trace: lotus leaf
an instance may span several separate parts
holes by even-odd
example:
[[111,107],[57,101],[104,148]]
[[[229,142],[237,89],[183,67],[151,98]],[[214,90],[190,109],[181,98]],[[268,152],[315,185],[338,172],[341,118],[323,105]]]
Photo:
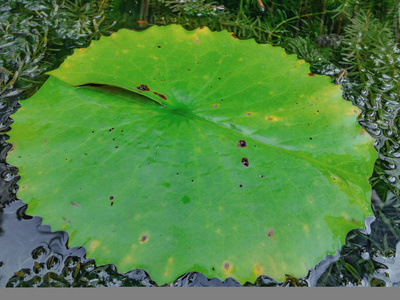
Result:
[[260,275],[267,275],[277,280],[284,280],[286,274],[301,276],[327,255],[335,253],[345,241],[346,234],[352,229],[362,228],[365,217],[372,215],[370,204],[371,189],[369,181],[377,155],[371,138],[357,122],[361,110],[342,99],[340,86],[332,83],[330,77],[311,74],[308,64],[292,55],[287,55],[282,48],[259,44],[252,40],[239,40],[227,32],[212,32],[204,27],[189,32],[176,24],[138,32],[123,30],[93,42],[87,49],[76,49],[50,77],[40,90],[28,100],[22,101],[10,133],[13,146],[8,158],[9,163],[17,166],[21,175],[19,197],[28,204],[27,214],[42,216],[44,224],[52,225],[52,230],[65,230],[70,236],[69,246],[85,246],[88,257],[96,259],[97,264],[115,263],[121,273],[136,268],[144,268],[158,284],[168,283],[185,272],[198,271],[209,277],[225,278],[233,277],[241,283],[252,282]]

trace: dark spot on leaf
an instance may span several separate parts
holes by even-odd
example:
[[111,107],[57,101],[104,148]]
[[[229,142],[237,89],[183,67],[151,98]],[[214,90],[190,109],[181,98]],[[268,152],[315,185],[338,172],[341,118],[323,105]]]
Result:
[[248,113],[245,114],[248,116],[250,116],[252,114],[248,112]]
[[71,201],[71,205],[74,206],[79,206],[78,203],[80,202],[75,203]]
[[109,199],[109,200],[113,200],[114,198],[114,196],[110,196]]
[[239,38],[233,33],[231,33],[231,36],[236,39]]
[[118,148],[118,146],[115,146],[115,148]]
[[111,206],[113,206],[114,202],[111,202]]
[[212,106],[215,108],[217,108],[219,106],[216,104]]
[[146,241],[148,236],[146,235],[142,235],[140,238],[140,242],[145,242]]
[[159,97],[164,100],[167,100],[167,97],[165,95],[157,93],[158,92],[152,92]]
[[66,218],[62,218],[62,220],[66,221]]
[[249,167],[249,162],[247,158],[245,157],[243,157],[241,161],[242,163],[245,167]]
[[141,84],[143,85],[138,86],[137,89],[143,91],[150,91],[150,90],[147,85]]
[[181,200],[183,204],[187,204],[190,203],[190,199],[186,194]]
[[360,136],[364,134],[365,133],[361,131],[358,133]]
[[212,267],[212,270],[215,271],[215,269],[216,268]]
[[272,230],[268,230],[268,236],[270,237],[274,235],[274,232]]
[[91,132],[94,133],[94,131]]
[[260,174],[259,177],[262,178],[265,176]]
[[311,72],[307,74],[309,75],[307,76],[312,76],[310,77],[315,76],[315,74]]
[[[239,140],[237,146],[242,148],[247,147],[246,141],[243,140]],[[242,161],[243,163],[243,160]]]
[[229,270],[230,266],[229,263],[225,263],[224,266],[225,269],[228,270]]
[[268,120],[268,121],[272,121],[273,119],[269,117]]
[[309,139],[312,140],[311,136]]
[[156,47],[161,48],[161,46],[159,45]]
[[239,187],[243,187],[242,183],[240,186],[239,184]]
[[195,40],[194,43],[199,43],[199,40]]

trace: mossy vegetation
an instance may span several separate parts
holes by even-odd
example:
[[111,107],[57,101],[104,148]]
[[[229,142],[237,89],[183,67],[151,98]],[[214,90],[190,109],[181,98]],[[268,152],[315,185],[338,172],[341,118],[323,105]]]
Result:
[[[137,0],[64,0],[13,0],[0,3],[0,90],[2,121],[0,128],[2,135],[2,162],[5,163],[5,154],[9,147],[6,134],[12,121],[9,116],[18,106],[17,101],[31,95],[45,80],[44,72],[56,68],[75,47],[85,47],[90,41],[119,28],[144,29],[151,25],[180,24],[189,30],[203,25],[215,30],[229,30],[242,39],[254,38],[258,43],[268,43],[285,48],[288,53],[293,53],[309,62],[313,73],[330,75],[337,82],[342,84],[344,97],[363,110],[359,121],[376,140],[375,144],[379,156],[371,182],[374,189],[372,204],[376,218],[369,231],[354,231],[349,233],[346,243],[337,259],[316,281],[315,285],[390,285],[389,277],[379,277],[377,270],[382,268],[376,256],[393,256],[400,237],[400,201],[400,178],[399,103],[400,85],[399,81],[400,55],[398,44],[400,37],[400,2],[392,0],[290,0],[286,1],[252,0],[219,1],[195,0]],[[2,203],[15,199],[17,177],[15,168],[4,164],[4,170],[15,177],[9,184],[8,195],[1,198]],[[306,278],[300,280],[288,277],[287,285],[303,285]],[[12,281],[15,286],[23,279]],[[255,284],[263,285],[266,281],[261,280]]]

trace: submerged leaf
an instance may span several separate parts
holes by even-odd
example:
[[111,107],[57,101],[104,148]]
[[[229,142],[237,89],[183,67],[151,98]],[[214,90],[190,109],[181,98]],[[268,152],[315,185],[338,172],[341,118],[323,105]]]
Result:
[[328,77],[313,75],[305,62],[285,54],[283,49],[236,39],[226,32],[212,32],[205,28],[188,32],[178,26],[151,27],[143,32],[122,31],[93,42],[89,48],[76,50],[52,75],[41,89],[30,99],[24,102],[16,115],[11,135],[14,148],[9,154],[9,162],[19,167],[21,176],[19,197],[29,204],[27,213],[40,216],[55,230],[66,230],[70,235],[70,246],[84,246],[98,264],[115,263],[121,273],[137,267],[146,269],[154,280],[160,284],[171,281],[184,272],[198,271],[209,277],[233,277],[241,282],[253,281],[262,273],[282,281],[285,275],[302,276],[326,255],[340,248],[349,230],[362,227],[364,218],[371,215],[369,178],[377,155],[372,145],[373,141],[357,122],[359,110],[341,98],[340,86],[333,85]]

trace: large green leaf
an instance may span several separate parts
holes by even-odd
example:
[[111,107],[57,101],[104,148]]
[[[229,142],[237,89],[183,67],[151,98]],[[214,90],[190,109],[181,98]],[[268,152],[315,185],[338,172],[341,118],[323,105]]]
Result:
[[[226,32],[212,32],[205,28],[188,32],[178,26],[151,27],[142,33],[123,30],[94,42],[86,49],[78,49],[56,70],[45,84],[31,99],[24,101],[15,118],[11,136],[14,147],[9,156],[9,162],[19,167],[21,176],[19,197],[29,204],[28,213],[41,216],[55,230],[66,230],[70,235],[70,246],[85,245],[89,257],[95,258],[98,264],[115,263],[121,272],[144,267],[159,284],[169,282],[184,272],[199,271],[210,277],[224,278],[231,276],[243,283],[264,274],[281,281],[286,273],[301,277],[327,254],[333,253],[342,245],[349,230],[363,227],[364,217],[371,215],[369,178],[377,155],[372,145],[373,141],[357,123],[358,109],[342,99],[340,87],[331,83],[329,77],[312,75],[307,64],[291,55],[286,55],[283,49],[236,39]],[[109,87],[71,87],[91,83]]]

